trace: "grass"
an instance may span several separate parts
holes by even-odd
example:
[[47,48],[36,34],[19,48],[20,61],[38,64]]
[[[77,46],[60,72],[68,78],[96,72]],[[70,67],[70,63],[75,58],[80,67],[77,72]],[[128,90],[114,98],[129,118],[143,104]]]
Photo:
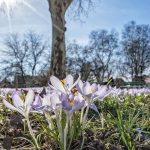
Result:
[[[109,96],[102,101],[97,102],[96,104],[100,114],[92,110],[89,111],[88,116],[88,121],[86,127],[82,128],[80,124],[80,111],[75,114],[76,119],[73,119],[72,125],[69,127],[74,129],[68,131],[69,139],[68,137],[69,148],[67,149],[76,150],[81,149],[81,145],[83,150],[98,150],[102,149],[107,150],[114,150],[112,149],[121,150],[139,150],[150,149],[150,95],[141,94],[143,95],[135,96],[127,95],[120,97]],[[18,114],[18,113],[10,111],[1,104],[0,115],[0,144],[0,149],[17,149],[24,150],[28,149],[35,150],[34,145],[27,129],[26,123],[23,117]],[[61,148],[60,145],[59,133],[56,127],[58,123],[54,121],[54,126],[53,130],[50,130],[44,116],[36,113],[33,113],[30,117],[31,126],[34,132],[41,149],[51,149],[56,150]],[[82,140],[84,136],[84,143],[82,146]],[[65,126],[64,122],[61,123]]]

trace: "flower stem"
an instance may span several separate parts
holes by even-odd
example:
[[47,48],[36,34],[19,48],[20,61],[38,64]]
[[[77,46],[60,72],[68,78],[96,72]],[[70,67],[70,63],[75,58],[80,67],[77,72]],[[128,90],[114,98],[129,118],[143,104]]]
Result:
[[67,138],[68,130],[69,118],[69,114],[67,112],[66,119],[66,125],[64,131],[64,150],[68,149],[67,148]]
[[83,118],[83,126],[86,122],[87,120],[87,117],[90,106],[88,103],[86,110],[86,111]]
[[47,113],[46,111],[45,116],[49,125],[50,130],[51,129],[54,129],[54,125],[53,124],[52,119],[49,113]]
[[55,112],[56,117],[56,121],[59,133],[60,138],[60,142],[62,145],[64,140],[63,137],[63,132],[61,123],[61,119],[62,111],[60,111],[60,115],[57,109]]
[[104,117],[102,112],[101,114],[101,119],[102,129],[104,129]]
[[84,111],[85,107],[84,106],[81,110],[81,115],[80,120],[80,124],[82,124]]
[[29,132],[34,142],[36,148],[39,149],[39,146],[34,134],[30,124],[29,117],[26,117],[28,129],[29,129]]

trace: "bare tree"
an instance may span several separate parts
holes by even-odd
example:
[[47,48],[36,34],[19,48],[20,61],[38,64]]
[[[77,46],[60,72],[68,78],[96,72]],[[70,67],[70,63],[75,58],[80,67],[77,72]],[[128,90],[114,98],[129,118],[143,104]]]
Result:
[[93,77],[91,76],[95,76],[98,83],[99,82],[103,82],[104,80],[104,78],[108,78],[112,75],[114,62],[114,57],[113,59],[114,51],[117,49],[118,45],[118,40],[117,36],[118,34],[114,31],[109,32],[105,30],[101,30],[99,31],[95,31],[91,32],[90,39],[90,41],[88,45],[83,47],[83,46],[78,45],[77,43],[70,43],[67,49],[67,66],[69,71],[75,74],[78,73],[79,73],[82,75],[82,79],[85,80],[92,80]]
[[44,59],[47,57],[46,51],[47,51],[49,47],[47,43],[47,41],[43,41],[42,36],[37,34],[32,31],[30,32],[25,35],[26,37],[27,42],[29,51],[29,55],[28,62],[30,69],[31,67],[31,72],[32,76],[38,75],[36,73],[36,72],[39,65],[42,64],[43,61],[46,60],[48,63],[47,59]]
[[88,11],[89,6],[95,1],[93,0],[55,0],[47,0],[49,5],[49,10],[51,15],[52,23],[52,48],[51,61],[50,74],[53,74],[63,79],[66,73],[66,64],[65,60],[66,56],[65,35],[66,28],[65,25],[66,24],[65,17],[66,12],[72,3],[73,7],[79,8],[76,10],[79,12],[83,12],[86,8]]
[[129,74],[131,75],[132,79],[136,77],[142,76],[145,70],[149,67],[150,61],[150,26],[148,25],[138,25],[133,21],[132,21],[125,25],[122,35],[122,48],[126,59],[125,64],[128,69]]
[[13,34],[9,36],[5,39],[4,43],[6,47],[6,48],[7,49],[2,51],[4,56],[3,60],[2,61],[5,65],[3,69],[6,71],[7,69],[7,73],[8,71],[11,76],[13,73],[14,77],[16,73],[20,75],[22,79],[22,82],[25,83],[25,65],[27,65],[28,49],[27,41],[25,40],[21,41],[17,34]]
[[67,47],[67,73],[70,73],[76,75],[80,73],[82,78],[82,80],[86,81],[89,78],[91,70],[91,63],[89,57],[88,51],[88,47],[86,46],[81,46],[75,42],[74,43],[70,43]]
[[66,60],[67,60],[66,62],[67,70],[66,68],[67,73],[70,73],[75,75],[76,74],[80,72],[81,67],[83,59],[82,60],[83,54],[82,56],[83,47],[78,44],[75,42],[71,43],[69,43],[67,47]]
[[20,81],[24,86],[26,83],[26,79],[27,75],[33,77],[39,74],[36,74],[37,69],[39,72],[41,68],[41,66],[43,70],[44,61],[47,60],[45,54],[48,49],[48,45],[47,44],[42,38],[43,37],[33,32],[29,32],[26,34],[23,35],[25,36],[20,36],[17,34],[11,34],[9,37],[8,35],[4,41],[5,49],[6,50],[2,50],[3,58],[2,57],[1,62],[3,65],[2,71],[7,74],[5,74],[5,77],[11,76],[12,77],[18,76]]
[[109,32],[105,30],[101,30],[99,31],[93,31],[90,36],[90,45],[89,43],[90,54],[92,66],[92,71],[96,78],[98,82],[100,82],[104,81],[104,78],[108,78],[111,76],[113,67],[114,60],[113,57],[114,51],[118,46],[118,40],[117,36],[118,36],[117,32],[113,31]]
[[118,55],[115,56],[119,58],[117,59],[116,57],[115,64],[116,62],[115,68],[116,66],[117,75],[118,77],[122,77],[126,79],[128,79],[128,69],[125,63],[125,59],[122,57],[124,57],[123,53],[121,53]]

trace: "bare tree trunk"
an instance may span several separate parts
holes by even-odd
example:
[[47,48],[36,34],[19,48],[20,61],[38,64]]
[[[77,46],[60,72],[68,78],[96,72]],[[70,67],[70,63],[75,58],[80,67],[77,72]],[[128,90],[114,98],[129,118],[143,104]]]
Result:
[[66,73],[66,66],[65,59],[66,55],[65,38],[65,30],[66,32],[65,23],[65,13],[69,5],[71,4],[72,0],[48,0],[49,6],[49,10],[51,14],[52,22],[52,48],[51,59],[50,74],[53,75],[54,75],[60,78],[64,78]]
[[[58,76],[59,78],[63,78],[65,77],[65,73],[66,69],[65,62],[66,51],[65,46],[65,27],[63,22],[58,22],[53,19],[52,20],[52,25],[53,23],[52,32],[52,47],[51,62],[51,66],[50,70],[51,74]],[[57,26],[61,26],[61,29],[63,26],[64,30],[63,28],[64,31],[58,31],[60,30],[55,27]]]

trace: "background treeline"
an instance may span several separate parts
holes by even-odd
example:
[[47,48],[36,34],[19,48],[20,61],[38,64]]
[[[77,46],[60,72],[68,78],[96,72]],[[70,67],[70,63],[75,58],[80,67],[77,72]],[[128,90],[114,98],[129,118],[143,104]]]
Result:
[[[67,54],[66,58],[67,72],[76,75],[81,74],[83,80],[93,80],[99,83],[103,82],[107,80],[111,77],[116,78],[120,78],[135,80],[138,78],[142,78],[145,75],[150,75],[150,25],[139,25],[134,22],[135,21],[131,21],[123,27],[122,33],[119,34],[116,30],[109,31],[105,30],[96,30],[91,32],[89,36],[89,41],[87,45],[80,45],[76,42],[71,43],[67,43]],[[23,35],[14,34],[7,36],[4,40],[4,46],[1,51],[1,76],[1,87],[21,87],[42,86],[46,85],[49,77],[50,57],[50,50],[49,41],[45,39],[42,35],[36,34],[33,30]]]

